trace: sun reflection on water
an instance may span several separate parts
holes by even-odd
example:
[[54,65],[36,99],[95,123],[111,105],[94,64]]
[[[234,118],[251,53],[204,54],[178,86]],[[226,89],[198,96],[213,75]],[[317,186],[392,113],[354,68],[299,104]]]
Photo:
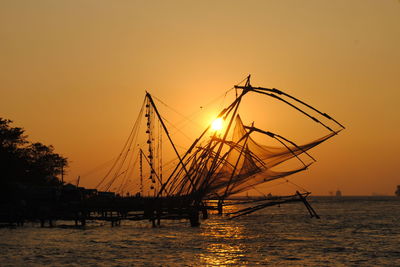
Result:
[[246,257],[246,252],[242,240],[245,238],[243,232],[243,225],[234,225],[230,224],[225,221],[216,221],[209,224],[208,226],[201,235],[209,242],[205,242],[204,253],[200,254],[200,258],[201,264],[208,266],[219,266],[243,264],[244,260]]

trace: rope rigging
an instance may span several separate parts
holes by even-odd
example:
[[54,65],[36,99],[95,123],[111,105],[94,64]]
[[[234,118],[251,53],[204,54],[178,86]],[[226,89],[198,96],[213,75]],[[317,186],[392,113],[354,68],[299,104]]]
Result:
[[[152,96],[147,92],[137,119],[119,155],[109,170],[96,187],[106,191],[115,186],[121,194],[136,188],[142,197],[146,195],[158,197],[167,196],[183,196],[196,195],[196,202],[213,195],[217,195],[223,198],[251,189],[257,190],[256,186],[272,180],[283,178],[306,169],[310,166],[309,160],[316,161],[307,151],[332,137],[342,130],[344,126],[325,113],[318,110],[301,100],[279,90],[252,86],[248,77],[209,103],[214,103],[223,96],[223,102],[228,92],[235,90],[236,98],[218,114],[217,118],[225,119],[225,129],[217,136],[216,132],[211,132],[211,124],[196,138],[188,148],[179,146],[172,140],[172,136],[178,132],[186,138],[192,140],[177,126],[186,123],[198,124],[191,119],[198,111],[189,116],[185,116],[159,99]],[[330,134],[305,144],[300,145],[280,135],[251,126],[244,126],[239,115],[239,106],[247,93],[255,93],[271,97],[290,106],[330,131]],[[160,114],[154,102],[153,98],[166,107],[184,118],[175,125]],[[276,148],[257,143],[249,134],[260,133],[274,139],[280,144]],[[278,171],[275,167],[284,163],[293,158],[298,160],[302,166],[285,171]],[[163,151],[166,147],[165,140],[169,142],[175,157],[163,164]],[[313,115],[313,111],[341,127],[339,131],[334,131],[326,121],[322,121]],[[144,115],[145,133],[140,133],[141,119]],[[182,147],[185,153],[179,153],[177,147]],[[297,104],[305,107],[309,110],[301,109]],[[167,126],[175,130],[171,133]],[[136,142],[140,139],[146,139],[142,142]],[[305,189],[292,183],[299,188]]]
[[[129,143],[130,145],[132,142],[131,140],[135,133],[136,133],[136,135],[139,130],[140,122],[143,113],[144,107],[144,103],[145,103],[144,101],[140,110],[139,115],[128,137],[120,153],[109,170],[106,174],[98,184],[95,188],[97,189],[101,188],[100,187],[109,176],[119,161],[122,155],[126,149]],[[125,158],[127,155],[126,153]]]

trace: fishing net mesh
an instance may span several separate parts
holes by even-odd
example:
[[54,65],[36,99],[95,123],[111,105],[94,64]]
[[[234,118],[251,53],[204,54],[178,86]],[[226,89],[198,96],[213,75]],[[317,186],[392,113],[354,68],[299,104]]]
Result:
[[312,163],[304,164],[301,167],[286,171],[281,171],[273,170],[273,168],[305,152],[315,146],[321,143],[335,135],[334,132],[306,144],[295,146],[290,144],[282,145],[282,147],[277,147],[262,145],[255,141],[250,135],[243,124],[239,114],[235,119],[235,127],[234,127],[231,141],[226,143],[229,147],[226,158],[220,168],[210,180],[209,187],[210,194],[223,195],[230,195],[245,191],[259,184],[287,176],[304,170]]

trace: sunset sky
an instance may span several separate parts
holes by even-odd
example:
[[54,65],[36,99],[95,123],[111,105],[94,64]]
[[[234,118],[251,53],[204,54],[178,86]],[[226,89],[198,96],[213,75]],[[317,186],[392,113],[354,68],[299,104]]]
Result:
[[[317,195],[326,195],[339,189],[346,195],[394,194],[395,188],[400,182],[399,166],[400,136],[400,4],[399,0],[287,1],[233,1],[101,1],[36,1],[0,0],[0,116],[14,121],[13,126],[23,127],[30,140],[54,146],[57,152],[69,158],[70,164],[66,180],[73,181],[77,177],[117,157],[138,113],[146,90],[185,116],[193,118],[192,125],[182,128],[185,135],[194,138],[228,100],[219,97],[251,73],[253,85],[281,89],[312,104],[344,124],[348,129],[310,152],[318,161],[309,170],[289,178]],[[270,99],[264,101],[249,97],[241,112],[246,123],[252,122],[300,142],[318,138],[327,132],[287,108],[278,105]],[[82,186],[96,185],[95,177],[82,177]],[[190,140],[175,134],[175,141],[184,148]],[[215,107],[205,108],[216,98]],[[261,188],[266,194],[270,190]]]

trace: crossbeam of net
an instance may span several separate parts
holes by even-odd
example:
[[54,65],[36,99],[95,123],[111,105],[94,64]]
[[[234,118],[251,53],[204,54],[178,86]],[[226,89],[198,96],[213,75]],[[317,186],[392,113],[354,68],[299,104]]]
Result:
[[[244,86],[235,86],[236,89],[241,89],[245,91],[252,92],[268,96],[278,100],[288,105],[311,119],[316,123],[320,124],[331,132],[336,132],[332,128],[325,123],[318,119],[313,115],[310,114],[309,111],[315,112],[316,114],[320,115],[325,118],[332,121],[342,129],[346,129],[343,125],[333,118],[326,113],[322,112],[305,102],[295,97],[275,88],[254,87],[249,84]],[[306,111],[295,104],[294,104],[288,100],[289,99],[294,101],[310,110]],[[284,97],[288,98],[286,100]]]

